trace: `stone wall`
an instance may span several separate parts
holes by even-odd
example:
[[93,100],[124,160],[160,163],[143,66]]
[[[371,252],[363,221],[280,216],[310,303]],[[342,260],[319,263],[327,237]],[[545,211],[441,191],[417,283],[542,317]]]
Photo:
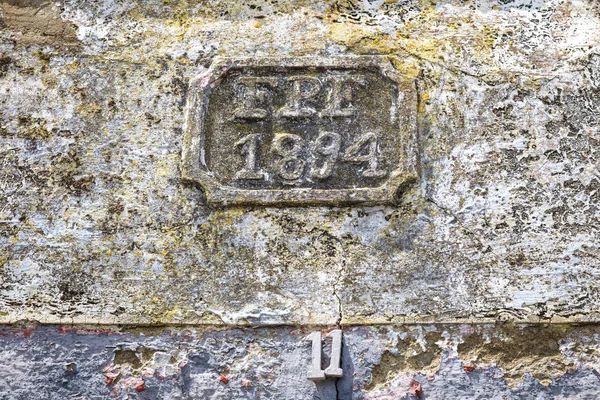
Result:
[[[115,0],[83,1],[4,0],[0,2],[0,358],[0,399],[373,399],[596,399],[599,395],[600,249],[598,243],[600,184],[599,126],[600,100],[600,7],[596,1],[536,0],[247,0]],[[306,109],[333,108],[335,84],[313,99],[311,86],[299,84],[297,97],[264,86],[254,98],[249,88],[238,88],[237,74],[271,74],[280,80],[303,73],[304,81],[321,85],[346,74],[381,76],[340,90],[339,114],[357,107],[342,123],[324,112],[264,124],[277,139],[279,126],[313,133],[336,125],[343,141],[306,145],[292,164],[280,164],[290,148],[256,154],[271,161],[259,171],[270,186],[235,181],[231,172],[249,165],[250,140],[239,144],[236,131],[261,118],[234,119],[238,96],[267,109],[264,96]],[[308,334],[343,329],[342,378],[315,382],[306,378],[311,356]],[[273,168],[301,169],[322,159],[334,165],[301,182],[291,170],[276,177]],[[372,152],[366,147],[373,139],[353,130],[366,118],[380,145]],[[216,125],[232,124],[227,137],[212,129],[198,142],[206,116]],[[211,145],[218,156],[201,165],[199,155]],[[399,96],[384,108],[388,88]],[[332,345],[324,338],[325,364]],[[205,106],[211,115],[195,114]]]

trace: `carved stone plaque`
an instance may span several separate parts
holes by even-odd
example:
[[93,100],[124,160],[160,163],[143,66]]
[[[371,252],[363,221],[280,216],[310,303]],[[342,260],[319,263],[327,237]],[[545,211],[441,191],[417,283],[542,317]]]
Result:
[[416,131],[416,93],[414,80],[398,74],[386,58],[376,56],[349,56],[332,58],[270,58],[215,61],[207,73],[194,79],[190,84],[183,151],[183,178],[199,183],[204,189],[209,203],[224,205],[247,204],[278,205],[333,205],[353,203],[380,204],[393,202],[400,187],[415,180],[413,151]]

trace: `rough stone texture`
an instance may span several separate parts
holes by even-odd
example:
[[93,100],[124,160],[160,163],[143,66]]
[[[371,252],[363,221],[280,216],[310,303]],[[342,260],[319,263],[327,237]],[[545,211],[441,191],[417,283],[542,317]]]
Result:
[[[439,0],[350,0],[64,1],[0,1],[0,322],[8,325],[4,330],[0,398],[15,399],[89,397],[154,398],[395,399],[407,393],[414,398],[457,398],[590,399],[598,397],[597,328],[600,307],[598,238],[600,173],[598,117],[600,100],[600,4],[592,0]],[[418,81],[416,169],[419,181],[394,206],[373,207],[209,208],[201,189],[180,179],[184,116],[190,80],[206,71],[215,57],[385,55],[400,74]],[[347,379],[317,385],[304,378],[309,355],[300,338],[314,326],[345,326]],[[82,328],[81,324],[144,326],[190,326],[190,341],[184,332],[111,335]],[[25,329],[16,322],[78,325],[63,336],[56,326]],[[231,375],[228,385],[218,380],[220,374]],[[507,325],[473,325],[509,320]],[[253,385],[242,386],[247,373]],[[146,390],[135,391],[142,380]]]
[[[597,112],[600,56],[596,56],[600,24],[596,2],[543,1],[489,6],[485,3],[354,2],[320,3],[244,3],[84,2],[73,1],[63,4],[61,25],[76,30],[78,46],[66,49],[19,40],[26,30],[14,30],[13,4],[3,7],[2,78],[1,179],[2,321],[26,319],[43,322],[152,323],[311,323],[315,324],[458,320],[596,320],[599,303],[596,285],[598,209]],[[405,195],[400,206],[371,208],[215,209],[206,206],[201,190],[181,182],[180,160],[187,81],[205,70],[215,55],[233,56],[366,54],[386,54],[402,74],[419,77],[419,185]],[[40,13],[58,13],[55,3],[41,3]]]
[[439,325],[356,327],[344,330],[343,363],[345,377],[315,384],[305,378],[311,350],[305,338],[309,331],[301,328],[247,328],[167,331],[138,329],[130,331],[63,326],[4,327],[0,332],[0,381],[3,387],[0,399],[106,399],[297,399],[344,400],[449,399],[596,399],[600,382],[599,328],[593,327],[458,325]]

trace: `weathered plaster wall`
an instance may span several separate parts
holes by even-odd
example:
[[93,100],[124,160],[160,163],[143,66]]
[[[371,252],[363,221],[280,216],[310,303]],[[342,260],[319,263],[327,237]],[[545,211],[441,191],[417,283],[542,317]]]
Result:
[[[338,382],[339,398],[388,399],[410,391],[413,377],[426,398],[597,398],[596,329],[600,311],[598,245],[600,170],[598,119],[600,99],[600,6],[593,0],[435,1],[424,0],[274,1],[64,1],[4,0],[0,5],[0,322],[7,325],[2,344],[3,398],[53,398],[51,393],[126,396],[126,392],[141,398],[312,398],[335,398],[329,383],[316,386],[304,378],[309,353],[299,338],[313,326],[343,325],[354,382]],[[218,208],[207,206],[202,190],[181,180],[180,164],[188,80],[206,71],[216,56],[330,56],[374,53],[387,56],[397,71],[418,81],[417,183],[404,192],[397,206],[364,207]],[[172,379],[136,371],[153,391],[126,390],[127,380],[104,381],[109,361],[136,362],[130,354],[113,355],[121,339],[172,354],[187,334],[164,335],[159,329],[140,336],[69,333],[61,336],[57,327],[40,327],[24,336],[17,322],[49,324],[85,324],[169,327],[187,325],[192,331],[187,349],[174,355]],[[240,379],[252,369],[265,390],[244,388]],[[538,328],[513,327],[513,323],[554,323]],[[232,384],[219,383],[218,373],[232,373]],[[487,325],[498,321],[510,321],[509,328]],[[262,327],[227,330],[226,325]],[[78,364],[76,375],[66,365]]]
[[599,383],[598,327],[459,325],[439,325],[360,327],[347,328],[344,333],[343,364],[346,376],[340,380],[314,383],[306,379],[306,367],[310,362],[308,344],[300,340],[310,332],[302,328],[258,328],[161,330],[137,329],[129,331],[76,327],[6,327],[0,333],[3,399],[55,399],[60,398],[105,399],[337,399],[392,400],[401,399],[596,399]]

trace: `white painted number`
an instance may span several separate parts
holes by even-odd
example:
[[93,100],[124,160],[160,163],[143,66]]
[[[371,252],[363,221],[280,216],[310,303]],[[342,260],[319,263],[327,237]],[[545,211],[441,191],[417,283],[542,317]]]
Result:
[[310,334],[308,338],[312,341],[312,360],[308,372],[308,379],[315,381],[319,381],[324,380],[328,377],[332,377],[339,378],[343,377],[343,371],[340,366],[341,362],[342,334],[342,330],[337,329],[330,332],[327,336],[332,338],[332,348],[330,361],[330,365],[324,370],[321,369],[321,359],[322,347],[321,332],[314,332]]
[[342,330],[332,330],[327,336],[332,338],[332,349],[331,353],[330,364],[325,371],[325,375],[329,377],[334,377],[339,378],[343,377],[343,371],[341,367],[341,360],[342,338]]
[[308,379],[315,381],[325,380],[325,372],[321,368],[321,357],[322,347],[321,332],[314,332],[309,335],[309,338],[312,342],[312,358],[311,364],[309,368],[308,375]]

